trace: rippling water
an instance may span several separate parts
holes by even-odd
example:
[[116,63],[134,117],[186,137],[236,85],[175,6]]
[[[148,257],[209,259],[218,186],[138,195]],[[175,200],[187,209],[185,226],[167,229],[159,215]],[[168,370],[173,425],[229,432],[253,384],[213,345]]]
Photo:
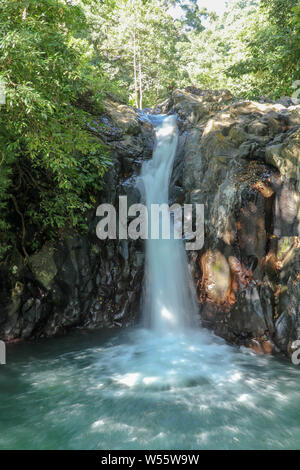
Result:
[[126,331],[81,334],[32,344],[13,345],[8,348],[7,365],[0,367],[0,448],[11,449],[255,449],[300,448],[300,368],[274,358],[257,356],[248,350],[242,350],[227,345],[220,339],[205,330],[159,336],[147,330],[135,329]]

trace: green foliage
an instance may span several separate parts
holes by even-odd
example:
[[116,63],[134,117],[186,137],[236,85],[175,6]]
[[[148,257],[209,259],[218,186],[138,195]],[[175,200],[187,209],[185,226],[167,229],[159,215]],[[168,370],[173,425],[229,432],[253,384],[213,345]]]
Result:
[[0,35],[1,39],[0,58],[0,78],[5,83],[6,95],[6,105],[0,105],[0,213],[1,247],[0,256],[4,254],[11,245],[17,243],[21,245],[24,253],[31,250],[32,234],[37,234],[40,242],[56,235],[61,227],[83,227],[86,211],[90,206],[89,194],[100,189],[102,177],[109,163],[108,153],[102,142],[91,135],[86,126],[93,116],[79,105],[86,95],[93,95],[94,108],[101,109],[101,89],[105,80],[103,76],[97,76],[95,68],[91,65],[92,47],[82,36],[86,26],[84,11],[80,5],[62,0],[46,0],[39,2],[32,0],[2,0],[0,7]]

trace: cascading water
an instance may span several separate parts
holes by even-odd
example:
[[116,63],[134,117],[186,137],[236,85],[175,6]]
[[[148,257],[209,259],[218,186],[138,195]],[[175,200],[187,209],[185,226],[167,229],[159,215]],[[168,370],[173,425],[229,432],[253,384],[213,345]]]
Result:
[[[150,326],[161,332],[180,330],[186,326],[190,326],[196,319],[196,309],[191,282],[188,269],[187,259],[182,240],[176,240],[172,235],[172,221],[171,225],[171,239],[162,239],[162,220],[160,216],[158,231],[159,239],[152,239],[150,235],[151,229],[151,223],[156,223],[149,218],[149,234],[146,244],[146,271],[144,317],[150,320]],[[139,185],[143,192],[149,215],[151,211],[151,204],[168,204],[169,185],[178,141],[178,132],[175,115],[170,116],[153,116],[149,118],[155,126],[156,143],[152,160],[144,162],[139,181]]]

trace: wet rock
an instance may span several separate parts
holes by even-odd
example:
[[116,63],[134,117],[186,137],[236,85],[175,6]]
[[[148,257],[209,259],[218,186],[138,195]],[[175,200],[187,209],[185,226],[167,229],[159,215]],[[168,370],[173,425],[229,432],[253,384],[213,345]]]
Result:
[[281,104],[286,107],[288,107],[294,104],[293,99],[293,98],[286,96],[279,98],[276,102],[276,103]]
[[[200,90],[193,87],[188,87],[184,90],[175,90],[172,95],[169,105],[172,104],[172,110],[178,113],[179,117],[183,119],[187,125],[196,125],[205,118],[208,118],[211,114],[233,98],[229,91],[225,90],[216,91],[210,90]],[[168,105],[164,107],[168,109]]]
[[[221,108],[209,108],[210,93],[190,89],[186,92],[175,91],[169,112],[177,111],[180,116],[180,128],[186,145],[181,149],[183,184],[186,202],[202,203],[205,207],[205,244],[201,252],[190,258],[191,267],[197,286],[200,313],[204,324],[229,341],[248,346],[265,353],[280,351],[289,354],[291,342],[299,336],[299,314],[300,294],[298,290],[299,280],[295,273],[299,273],[298,243],[300,214],[299,209],[299,135],[300,115],[299,110],[291,101],[274,103],[268,100],[262,102],[240,101],[230,98],[227,103],[221,101]],[[200,96],[203,103],[203,114],[196,112]]]
[[280,144],[274,145],[270,145],[266,147],[266,162],[271,165],[275,167],[279,170],[280,174],[288,180],[297,180],[300,166],[300,130],[295,132],[285,141]]
[[54,247],[50,246],[44,246],[41,250],[30,258],[29,263],[31,269],[37,280],[47,289],[49,288],[53,280],[57,273],[57,267],[54,261],[54,255],[55,251]]
[[295,330],[294,325],[293,318],[286,313],[284,311],[278,319],[275,324],[276,333],[275,338],[276,342],[282,351],[284,351],[288,350],[288,348],[289,342],[291,337],[295,337]]

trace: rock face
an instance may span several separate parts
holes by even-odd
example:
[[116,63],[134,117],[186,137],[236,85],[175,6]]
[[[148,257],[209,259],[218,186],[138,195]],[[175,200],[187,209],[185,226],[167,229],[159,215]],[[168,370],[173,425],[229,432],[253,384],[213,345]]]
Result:
[[[7,263],[0,265],[0,338],[9,341],[20,338],[24,339],[55,335],[66,331],[72,327],[94,328],[99,327],[119,327],[131,324],[139,311],[143,274],[144,252],[141,241],[99,240],[96,236],[96,227],[98,220],[95,209],[89,216],[89,233],[85,236],[71,236],[55,246],[50,244],[45,246],[25,263],[18,251],[12,253]],[[140,169],[143,159],[151,157],[153,144],[153,132],[151,126],[139,114],[130,107],[108,99],[105,104],[105,114],[92,124],[91,131],[100,134],[112,150],[113,167],[107,172],[104,191],[99,196],[97,204],[110,203],[118,207],[118,195],[128,195],[129,201],[138,201],[139,194],[135,187],[135,179]]]
[[[196,285],[202,323],[230,342],[247,346],[264,353],[282,352],[291,355],[293,341],[300,337],[300,106],[286,99],[276,103],[243,101],[235,99],[227,90],[211,91],[190,87],[184,90],[175,90],[169,98],[153,112],[177,113],[180,136],[170,187],[170,202],[205,204],[205,242],[201,251],[189,252],[190,266]],[[88,236],[73,236],[54,246],[45,246],[25,264],[19,253],[14,252],[6,264],[0,266],[0,338],[7,340],[55,335],[75,326],[88,328],[126,326],[137,320],[141,296],[144,264],[144,248],[141,241],[112,240],[103,242],[96,238],[97,217],[93,212],[90,216]],[[118,207],[118,195],[128,195],[128,205],[140,200],[135,184],[143,159],[151,157],[153,145],[153,130],[142,114],[127,106],[108,99],[105,114],[92,124],[91,131],[100,133],[112,150],[113,166],[107,175],[105,188],[97,203],[108,202]]]
[[178,113],[181,136],[172,180],[174,185],[183,189],[186,203],[205,204],[205,243],[203,249],[190,255],[190,264],[197,286],[200,312],[203,324],[231,342],[246,345],[256,350],[268,353],[279,351],[291,354],[293,341],[300,337],[300,129],[300,106],[286,107],[278,103],[265,103],[235,100],[227,91],[202,91],[194,89],[175,90],[170,99],[163,104],[164,111]]

